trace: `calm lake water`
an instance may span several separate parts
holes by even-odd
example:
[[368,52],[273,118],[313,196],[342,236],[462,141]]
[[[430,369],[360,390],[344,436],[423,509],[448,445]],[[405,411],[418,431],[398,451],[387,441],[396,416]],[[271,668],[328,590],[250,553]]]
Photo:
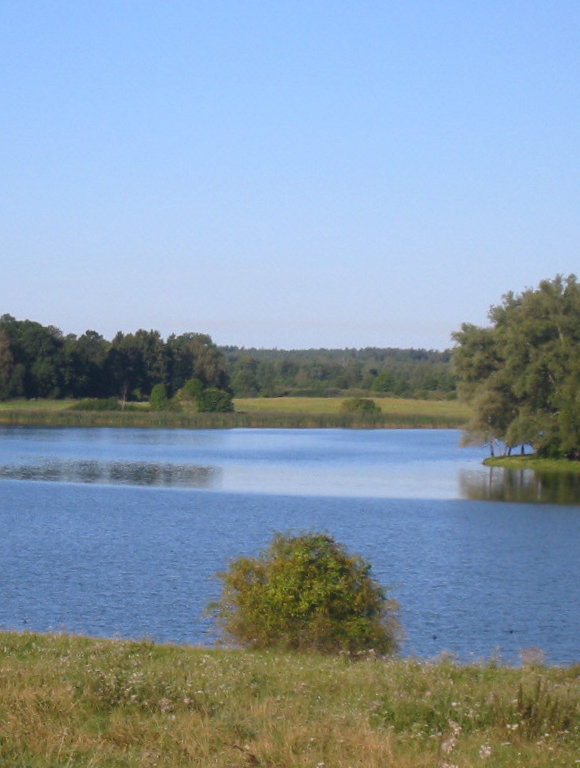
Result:
[[460,433],[450,430],[177,430],[0,428],[0,583],[0,626],[10,629],[59,630],[102,636],[142,637],[193,644],[214,642],[213,628],[202,610],[220,591],[215,575],[234,556],[253,553],[268,543],[274,531],[323,529],[372,562],[376,579],[392,588],[401,605],[406,637],[403,653],[429,657],[451,650],[464,660],[498,654],[508,661],[518,661],[521,649],[542,648],[552,664],[580,661],[580,490],[575,478],[560,478],[556,484],[527,471],[512,473],[482,467],[483,449],[459,448]]

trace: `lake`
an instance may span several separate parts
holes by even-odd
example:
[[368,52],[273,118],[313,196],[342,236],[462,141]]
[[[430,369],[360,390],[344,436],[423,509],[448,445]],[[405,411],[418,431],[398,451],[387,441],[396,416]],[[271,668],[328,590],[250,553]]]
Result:
[[460,433],[453,430],[172,430],[20,428],[0,428],[0,586],[0,625],[6,629],[61,630],[98,636],[147,637],[163,642],[208,644],[216,640],[211,623],[203,614],[206,603],[220,594],[215,573],[239,554],[252,554],[268,543],[274,531],[324,530],[372,563],[375,577],[400,601],[406,636],[403,654],[430,658],[448,650],[464,660],[498,656],[517,663],[522,649],[543,648],[549,662],[569,664],[580,660],[580,490],[574,477],[551,482],[525,470],[514,473],[482,467],[483,448],[459,448]]

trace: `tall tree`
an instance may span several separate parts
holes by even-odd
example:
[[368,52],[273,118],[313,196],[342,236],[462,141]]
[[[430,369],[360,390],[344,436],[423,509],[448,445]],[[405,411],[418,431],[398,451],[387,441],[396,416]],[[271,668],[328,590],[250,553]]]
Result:
[[108,395],[105,376],[105,363],[110,344],[100,334],[92,330],[87,330],[81,337],[70,335],[65,338],[64,354],[65,362],[64,374],[66,394],[75,397],[85,397],[96,398]]
[[216,346],[209,335],[196,333],[187,333],[179,336],[171,335],[167,341],[169,355],[170,383],[169,389],[171,394],[181,389],[188,380],[192,378],[199,379],[204,387],[216,387],[224,390],[228,388],[229,380],[227,370],[227,363],[223,354]]
[[123,404],[128,400],[134,397],[138,397],[142,394],[140,388],[144,378],[144,364],[140,346],[134,334],[125,334],[119,331],[114,338],[108,353],[105,366],[110,390],[122,400]]
[[12,380],[14,368],[14,360],[11,348],[10,340],[5,331],[0,328],[0,401],[9,398],[12,394]]
[[574,275],[542,281],[537,290],[527,289],[519,295],[506,294],[501,305],[491,308],[489,315],[493,325],[485,329],[464,323],[461,330],[453,335],[457,345],[453,358],[455,370],[460,380],[459,394],[472,403],[474,415],[468,431],[473,439],[502,442],[509,452],[517,444],[531,444],[539,454],[580,458],[580,287]]

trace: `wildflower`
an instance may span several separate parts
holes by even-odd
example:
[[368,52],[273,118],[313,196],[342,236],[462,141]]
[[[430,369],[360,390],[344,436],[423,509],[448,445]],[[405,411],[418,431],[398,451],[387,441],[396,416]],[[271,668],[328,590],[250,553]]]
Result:
[[490,746],[485,744],[480,746],[479,752],[479,756],[481,759],[485,759],[490,757],[492,753],[492,750]]
[[451,753],[455,747],[457,743],[457,738],[452,734],[446,741],[442,742],[441,747],[441,751],[447,754]]
[[462,729],[460,725],[456,722],[450,719],[448,720],[449,724],[452,731],[453,735],[457,737],[461,732]]
[[462,729],[460,725],[453,720],[449,719],[449,724],[452,732],[448,739],[442,742],[441,747],[441,751],[446,754],[450,754],[453,750],[457,744],[459,735]]

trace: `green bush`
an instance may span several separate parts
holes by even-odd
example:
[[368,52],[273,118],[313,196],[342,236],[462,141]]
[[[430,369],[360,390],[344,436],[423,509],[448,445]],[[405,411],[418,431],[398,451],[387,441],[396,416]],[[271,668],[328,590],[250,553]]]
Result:
[[201,381],[197,378],[193,378],[186,381],[181,391],[184,396],[192,400],[201,397],[203,390],[203,385]]
[[273,647],[285,650],[312,650],[329,653],[346,652],[354,653],[371,649],[386,654],[397,651],[399,635],[398,605],[370,575],[371,566],[359,556],[350,554],[330,536],[320,533],[305,533],[298,536],[277,534],[269,546],[256,557],[242,557],[232,562],[226,571],[218,574],[222,582],[222,597],[209,608],[217,619],[225,636],[244,647],[256,649]]
[[168,409],[170,405],[165,385],[161,383],[157,383],[152,389],[149,399],[150,409],[158,411]]
[[368,398],[354,397],[356,398],[349,398],[342,401],[340,409],[342,413],[352,413],[362,415],[376,415],[381,413],[381,409],[372,399]]
[[234,410],[232,396],[227,392],[215,387],[205,388],[197,398],[197,407],[199,412],[231,412]]

